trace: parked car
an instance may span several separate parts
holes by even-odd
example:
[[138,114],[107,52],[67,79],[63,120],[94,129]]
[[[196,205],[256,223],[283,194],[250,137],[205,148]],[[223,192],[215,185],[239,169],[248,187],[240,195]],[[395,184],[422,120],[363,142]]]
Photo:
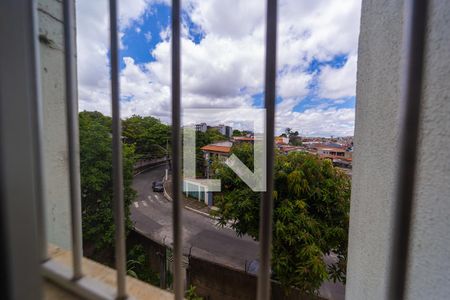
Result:
[[154,181],[153,180],[152,185],[153,192],[163,192],[164,190],[163,186],[163,182],[161,181]]

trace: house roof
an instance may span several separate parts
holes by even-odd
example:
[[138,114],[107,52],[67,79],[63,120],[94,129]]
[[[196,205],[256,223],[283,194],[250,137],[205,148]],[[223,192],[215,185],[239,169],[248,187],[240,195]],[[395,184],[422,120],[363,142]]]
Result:
[[211,145],[207,145],[203,147],[202,146],[201,150],[211,152],[228,153],[230,153],[231,149],[231,147],[223,146]]
[[228,147],[232,147],[233,145],[233,143],[229,141],[221,141],[219,142],[214,143],[206,145],[209,146],[217,146]]
[[332,147],[320,145],[321,146],[316,146],[314,147],[318,149],[325,150],[339,152],[343,152],[347,151],[343,148]]
[[306,148],[299,146],[285,145],[284,143],[284,145],[280,145],[279,148],[284,151],[300,150],[304,150]]

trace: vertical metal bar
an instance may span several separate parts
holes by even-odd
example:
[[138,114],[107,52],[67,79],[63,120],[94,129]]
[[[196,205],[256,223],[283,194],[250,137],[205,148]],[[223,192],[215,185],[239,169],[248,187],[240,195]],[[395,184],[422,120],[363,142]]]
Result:
[[28,12],[32,29],[33,36],[29,37],[30,41],[30,51],[33,57],[31,62],[29,62],[32,69],[32,82],[35,100],[31,102],[32,104],[32,110],[31,119],[35,128],[34,134],[32,138],[34,145],[34,157],[36,169],[34,169],[36,181],[36,191],[37,227],[37,231],[40,250],[40,258],[42,262],[48,260],[48,250],[46,224],[46,215],[44,191],[45,184],[43,166],[43,148],[42,144],[43,136],[43,120],[42,99],[40,75],[40,66],[39,43],[37,38],[38,34],[37,1],[32,1],[32,6],[31,11]]
[[41,273],[39,263],[48,259],[45,225],[44,192],[44,179],[42,165],[42,103],[40,88],[39,46],[37,24],[37,8],[36,1],[22,1],[6,0],[0,2],[0,36],[9,42],[0,43],[0,183],[0,252],[5,256],[0,258],[1,266],[5,268],[1,273],[6,276],[2,280],[7,286],[0,294],[8,299],[40,299],[42,295]]
[[405,9],[404,22],[405,26],[404,37],[405,68],[403,73],[400,109],[401,115],[399,165],[397,177],[396,198],[393,223],[393,235],[389,276],[388,299],[400,300],[404,299],[407,270],[408,254],[411,226],[411,217],[413,206],[413,198],[415,179],[417,148],[419,129],[420,104],[422,95],[426,31],[428,0],[411,0],[405,2]]
[[76,62],[75,51],[75,19],[74,21],[75,5],[74,0],[64,0],[63,4],[64,22],[65,63],[65,76],[67,127],[69,154],[69,168],[70,190],[71,222],[73,270],[73,279],[78,279],[82,277],[82,233],[80,176],[79,153],[79,143],[78,139],[79,135],[78,118],[77,91]]
[[181,174],[181,101],[180,97],[181,93],[181,87],[180,66],[181,62],[180,55],[180,18],[181,0],[172,0],[172,63],[171,67],[172,85],[172,148],[173,170],[173,219],[174,271],[174,285],[175,299],[179,300],[184,298],[184,289],[182,279],[182,233],[181,229],[182,223],[181,188],[182,181]]
[[111,57],[110,61],[111,67],[111,88],[112,110],[113,154],[113,187],[114,209],[115,224],[116,228],[115,235],[115,252],[117,276],[117,299],[123,299],[127,298],[126,289],[126,257],[125,234],[124,204],[123,193],[123,173],[122,150],[121,130],[120,107],[119,76],[118,35],[118,30],[117,21],[118,17],[117,0],[110,0],[110,47]]
[[259,242],[260,244],[260,267],[258,279],[257,294],[257,299],[262,300],[269,300],[271,295],[270,292],[271,282],[270,278],[271,262],[272,224],[273,198],[273,194],[274,184],[273,180],[274,164],[274,146],[275,107],[276,59],[277,35],[277,0],[267,0],[266,25],[266,49],[265,72],[265,98],[266,120],[266,173],[266,184],[267,190],[263,193],[260,214]]

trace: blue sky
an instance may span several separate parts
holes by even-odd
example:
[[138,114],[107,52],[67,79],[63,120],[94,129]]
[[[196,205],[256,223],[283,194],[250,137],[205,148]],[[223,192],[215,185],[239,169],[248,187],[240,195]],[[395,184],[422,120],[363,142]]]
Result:
[[[305,3],[294,0],[280,0],[277,91],[277,132],[288,126],[310,136],[341,136],[353,134],[354,118],[357,45],[360,3],[356,0],[347,2],[318,0],[313,3]],[[186,0],[183,7],[182,20],[182,62],[183,108],[241,108],[261,107],[263,102],[264,42],[264,6],[258,0]],[[170,122],[170,5],[163,1],[134,0],[120,2],[121,69],[122,113],[125,117],[134,114],[155,116],[166,122]],[[80,109],[96,110],[109,114],[107,82],[108,64],[107,15],[102,6],[92,9],[92,1],[78,0],[77,5],[78,21],[81,25],[78,34],[80,93]]]
[[[147,63],[155,60],[151,53],[157,44],[161,42],[160,32],[169,26],[170,22],[171,10],[169,6],[164,4],[156,4],[143,15],[142,19],[134,21],[131,26],[125,29],[122,39],[122,45],[124,46],[121,51],[121,57],[133,57],[136,63]],[[123,61],[122,63],[122,69],[124,66]]]

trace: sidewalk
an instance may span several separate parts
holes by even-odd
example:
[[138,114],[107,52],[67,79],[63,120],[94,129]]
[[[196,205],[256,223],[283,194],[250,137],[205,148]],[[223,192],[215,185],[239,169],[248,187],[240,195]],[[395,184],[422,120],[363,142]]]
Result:
[[[212,217],[210,214],[213,210],[205,204],[205,203],[195,199],[190,198],[185,196],[185,194],[182,194],[183,206],[188,209],[201,214],[204,215]],[[170,175],[168,180],[164,182],[164,187],[165,195],[168,200],[172,201],[172,194],[173,196],[172,190],[171,177],[170,179]]]

